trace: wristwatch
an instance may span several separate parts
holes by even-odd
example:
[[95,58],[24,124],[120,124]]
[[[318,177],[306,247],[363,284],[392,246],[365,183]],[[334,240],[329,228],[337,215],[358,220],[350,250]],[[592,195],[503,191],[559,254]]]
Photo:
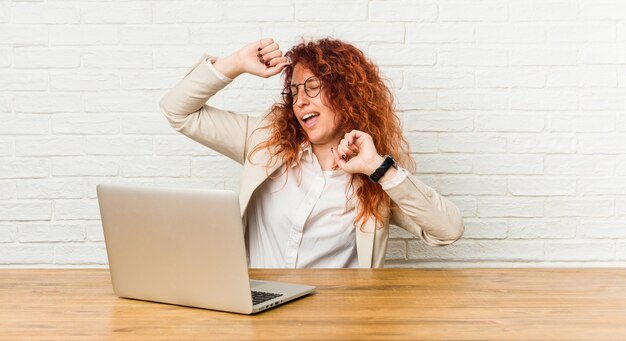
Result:
[[381,178],[382,178],[389,169],[389,168],[393,166],[393,167],[397,168],[396,162],[390,155],[386,155],[384,160],[380,166],[369,176],[372,181],[378,183],[380,179]]

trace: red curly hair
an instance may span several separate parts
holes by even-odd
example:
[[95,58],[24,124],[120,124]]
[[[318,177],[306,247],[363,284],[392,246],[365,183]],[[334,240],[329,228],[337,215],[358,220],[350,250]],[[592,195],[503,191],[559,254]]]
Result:
[[[308,69],[322,81],[322,87],[330,106],[336,113],[343,131],[348,132],[354,129],[368,133],[372,138],[377,151],[381,155],[391,155],[403,168],[414,171],[414,162],[410,155],[409,144],[403,136],[399,118],[395,115],[393,95],[382,79],[378,67],[365,57],[362,51],[352,45],[336,39],[325,38],[307,43],[303,41],[284,54],[291,59],[291,65],[284,69],[284,87],[287,92],[290,86],[295,65],[300,64]],[[274,151],[267,165],[272,163],[275,157],[281,157],[287,165],[300,164],[298,157],[302,144],[309,141],[295,115],[290,101],[283,101],[273,105],[267,117],[271,123],[261,129],[271,129],[270,138],[254,148],[249,157],[261,149],[274,146]],[[379,184],[372,182],[366,174],[351,174],[350,181],[346,189],[347,200],[350,193],[356,194],[360,208],[354,223],[362,226],[370,216],[374,216],[380,226],[384,219],[383,214],[390,208],[391,200]]]

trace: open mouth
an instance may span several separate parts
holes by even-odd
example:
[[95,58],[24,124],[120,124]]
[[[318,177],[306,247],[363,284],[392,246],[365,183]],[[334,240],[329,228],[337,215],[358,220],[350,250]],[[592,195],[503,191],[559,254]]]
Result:
[[302,119],[305,123],[309,120],[320,115],[319,113],[313,112],[315,113],[310,113],[303,116]]

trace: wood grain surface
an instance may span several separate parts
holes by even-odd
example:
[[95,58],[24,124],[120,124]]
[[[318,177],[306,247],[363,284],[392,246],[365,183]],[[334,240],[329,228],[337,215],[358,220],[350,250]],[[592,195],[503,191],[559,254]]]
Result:
[[300,340],[626,340],[626,269],[447,269],[443,270],[403,269],[359,269],[251,270],[251,278],[310,284],[318,287],[316,293],[274,309],[250,316],[118,298],[112,290],[108,269],[76,269],[58,270],[0,269],[0,340],[11,340]]

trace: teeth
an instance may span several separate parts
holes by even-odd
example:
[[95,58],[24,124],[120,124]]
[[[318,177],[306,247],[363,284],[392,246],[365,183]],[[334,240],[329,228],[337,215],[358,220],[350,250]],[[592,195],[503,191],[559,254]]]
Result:
[[319,113],[310,113],[302,117],[303,121],[307,121],[308,119],[319,115]]

